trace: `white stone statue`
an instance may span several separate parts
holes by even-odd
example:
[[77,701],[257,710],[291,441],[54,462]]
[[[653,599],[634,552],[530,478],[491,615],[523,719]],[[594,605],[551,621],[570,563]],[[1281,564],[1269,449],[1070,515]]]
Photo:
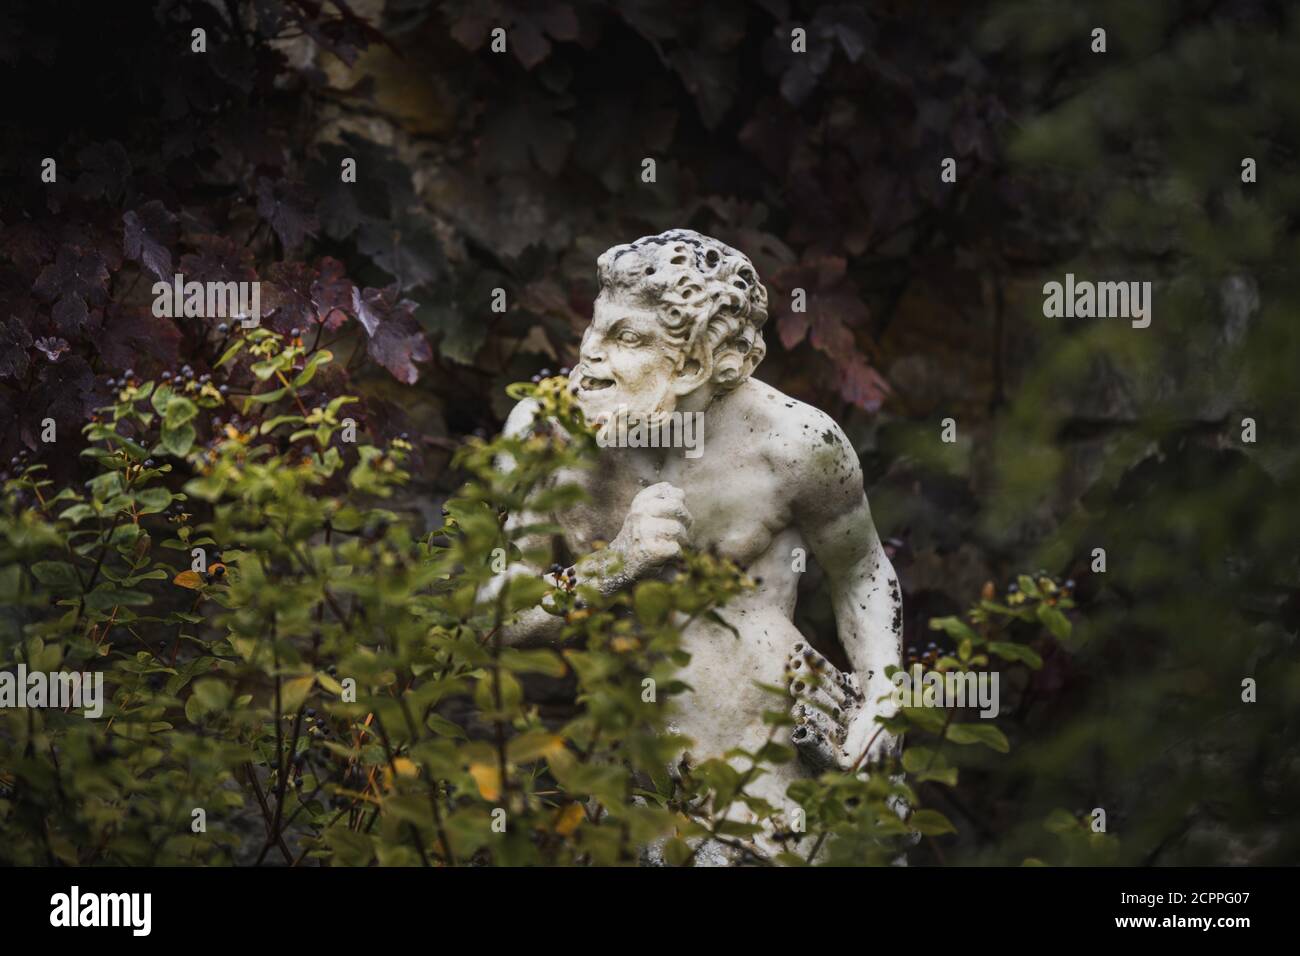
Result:
[[[663,573],[683,547],[716,550],[762,582],[721,609],[740,637],[713,622],[697,621],[682,636],[691,660],[680,676],[694,691],[677,698],[670,725],[695,743],[684,756],[688,764],[740,747],[757,751],[770,732],[760,716],[775,700],[757,684],[790,686],[796,727],[788,733],[800,757],[755,779],[748,791],[783,809],[788,826],[793,808],[784,791],[797,777],[831,766],[853,768],[874,738],[867,761],[896,744],[873,719],[892,707],[886,665],[901,663],[901,599],[899,585],[871,518],[856,453],[831,417],[751,377],[766,352],[761,330],[767,318],[767,292],[745,254],[691,230],[676,229],[608,249],[598,260],[600,289],[569,385],[587,420],[601,427],[619,419],[663,421],[673,413],[704,415],[695,447],[601,447],[597,467],[559,479],[584,486],[588,501],[552,519],[562,527],[567,548],[576,557],[579,580],[607,593]],[[808,552],[821,564],[831,585],[838,636],[853,670],[842,674],[811,647],[792,622],[798,577]],[[522,615],[508,631],[508,640],[533,642],[558,637],[560,620],[537,607]],[[507,433],[528,430],[536,408],[523,401],[508,418]],[[727,862],[736,858],[717,847],[697,853],[699,862]],[[802,678],[812,667],[824,675],[817,688]],[[773,851],[770,833],[754,841],[761,852]],[[753,819],[748,810],[737,803],[732,818]]]

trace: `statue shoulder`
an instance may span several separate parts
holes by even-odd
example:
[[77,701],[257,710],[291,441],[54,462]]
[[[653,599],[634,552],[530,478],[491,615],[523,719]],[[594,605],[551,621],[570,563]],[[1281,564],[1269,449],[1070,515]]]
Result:
[[780,457],[793,456],[803,462],[825,459],[828,455],[850,457],[856,464],[856,455],[844,432],[829,414],[813,406],[794,398],[767,384],[751,379],[746,385],[754,386],[745,397],[745,417],[753,426],[761,428],[776,437],[774,452]]
[[516,437],[526,434],[538,417],[541,404],[532,398],[525,398],[518,402],[508,416],[503,428],[503,434],[512,437]]

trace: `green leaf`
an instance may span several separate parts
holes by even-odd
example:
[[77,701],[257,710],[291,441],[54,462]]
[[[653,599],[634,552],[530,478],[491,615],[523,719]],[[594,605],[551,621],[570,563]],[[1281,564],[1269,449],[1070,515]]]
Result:
[[314,354],[304,367],[293,380],[292,385],[297,388],[309,383],[314,376],[319,366],[332,360],[333,356],[329,350],[320,350]]
[[507,744],[507,755],[510,762],[519,763],[536,760],[549,755],[564,747],[563,739],[552,732],[545,730],[533,730],[517,736]]
[[1009,743],[1003,732],[993,725],[986,723],[968,722],[964,723],[954,723],[949,726],[945,737],[955,743],[962,744],[981,743],[996,751],[1003,753],[1009,752]]
[[1071,633],[1072,626],[1070,621],[1060,609],[1052,605],[1040,604],[1037,609],[1037,615],[1040,622],[1059,640],[1067,640]]
[[169,385],[160,385],[154,392],[151,398],[151,406],[160,414],[165,414],[168,405],[174,393]]
[[932,618],[929,622],[930,630],[941,630],[957,641],[968,640],[974,643],[982,643],[982,639],[973,629],[959,618],[954,616]]
[[1042,659],[1037,653],[1026,645],[1009,642],[990,642],[988,650],[1007,660],[1022,661],[1034,669],[1039,669],[1042,665]]
[[242,350],[245,340],[242,338],[237,338],[223,353],[213,367],[218,368],[225,364],[236,356]]
[[137,494],[136,501],[140,514],[154,514],[162,512],[171,504],[172,496],[168,489],[161,487],[150,487]]
[[164,428],[175,428],[185,424],[193,419],[198,414],[198,407],[192,400],[175,394],[167,404],[164,416]]
[[230,703],[232,695],[231,687],[223,681],[213,678],[205,678],[195,682],[192,688],[193,696],[199,701],[199,705],[204,712],[224,711]]
[[659,581],[645,581],[637,586],[634,595],[634,607],[638,618],[644,626],[653,627],[661,625],[666,619],[672,607],[672,595],[668,585]]
[[432,711],[426,721],[426,726],[440,736],[458,739],[468,739],[467,735],[458,725]]
[[903,754],[903,765],[905,770],[913,775],[918,782],[936,781],[955,788],[958,778],[957,768],[950,766],[942,754],[933,748],[921,747],[908,747]]
[[263,404],[275,402],[284,397],[288,390],[282,387],[271,391],[249,395],[245,397],[245,409],[251,404]]
[[1079,830],[1082,826],[1080,820],[1064,809],[1056,808],[1049,813],[1043,824],[1044,828],[1050,832],[1064,834]]
[[287,714],[297,712],[307,698],[315,682],[314,674],[283,681],[280,689],[281,712]]
[[81,504],[76,504],[64,510],[59,516],[63,520],[71,521],[75,524],[94,514],[94,509],[88,505],[83,503]]
[[929,809],[918,809],[907,820],[912,829],[927,836],[934,836],[946,833],[957,833],[956,827],[942,814],[935,810]]
[[174,456],[183,458],[189,451],[195,441],[196,433],[192,425],[186,424],[178,427],[164,427],[161,432],[160,443],[165,451]]
[[528,650],[523,650],[516,648],[506,648],[501,653],[501,665],[512,671],[522,673],[538,673],[557,678],[565,676],[568,669],[563,659],[554,650],[543,648]]
[[899,709],[898,713],[906,718],[912,724],[921,729],[937,734],[942,733],[946,718],[945,712],[941,709],[920,707],[907,707]]
[[81,586],[74,567],[69,562],[55,561],[41,561],[31,565],[31,573],[42,585],[75,594],[80,592]]

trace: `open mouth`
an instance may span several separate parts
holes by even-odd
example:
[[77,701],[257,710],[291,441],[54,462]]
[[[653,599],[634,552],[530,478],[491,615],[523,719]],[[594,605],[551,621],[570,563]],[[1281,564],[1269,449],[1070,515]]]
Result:
[[579,381],[579,386],[581,390],[589,392],[603,390],[612,387],[615,383],[610,379],[599,378],[587,375],[582,375]]

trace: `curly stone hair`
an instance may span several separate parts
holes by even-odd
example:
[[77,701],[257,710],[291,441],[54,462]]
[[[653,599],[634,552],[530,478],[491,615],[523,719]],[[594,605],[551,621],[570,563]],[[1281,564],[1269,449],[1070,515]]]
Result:
[[675,229],[607,249],[596,261],[601,292],[619,293],[658,313],[669,336],[687,355],[697,348],[713,358],[713,382],[726,391],[746,381],[766,354],[761,330],[767,319],[768,295],[748,257],[724,243],[689,229]]

